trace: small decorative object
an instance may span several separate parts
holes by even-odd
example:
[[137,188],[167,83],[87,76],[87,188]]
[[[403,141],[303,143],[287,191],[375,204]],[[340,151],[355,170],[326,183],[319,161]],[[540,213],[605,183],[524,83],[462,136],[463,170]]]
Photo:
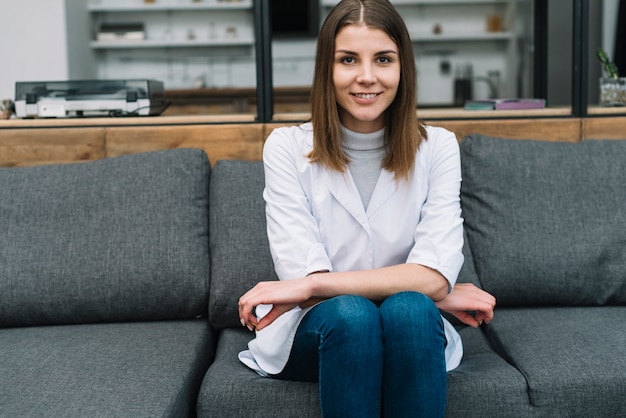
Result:
[[596,52],[598,57],[603,66],[604,76],[600,78],[600,106],[626,106],[626,77],[619,77],[618,69],[614,62],[612,62],[604,50],[601,49]]
[[15,109],[13,101],[9,100],[10,99],[5,99],[0,102],[0,119],[10,119]]
[[442,28],[441,24],[437,23],[435,23],[432,30],[433,34],[438,35],[440,35],[442,32]]
[[146,36],[144,24],[140,22],[131,22],[127,23],[103,23],[100,27],[96,37],[98,41],[140,41],[145,40]]
[[189,29],[187,33],[187,40],[191,41],[196,39],[196,35],[193,29]]
[[502,16],[498,15],[488,15],[486,18],[486,31],[489,32],[502,32],[504,28],[503,25],[503,20]]
[[144,3],[149,4],[153,4],[157,1],[155,0],[144,0]]
[[457,66],[455,70],[454,87],[454,106],[463,107],[467,101],[473,99],[473,67],[471,63],[466,63]]
[[226,38],[229,39],[233,39],[237,37],[237,28],[233,26],[228,26],[226,29]]
[[195,88],[204,88],[206,85],[205,80],[205,76],[206,75],[203,74],[199,75],[193,79],[193,84]]

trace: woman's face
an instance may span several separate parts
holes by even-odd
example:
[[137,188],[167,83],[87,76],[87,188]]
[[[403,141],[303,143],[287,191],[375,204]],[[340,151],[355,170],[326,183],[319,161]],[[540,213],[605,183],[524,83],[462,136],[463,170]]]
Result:
[[348,129],[358,132],[367,133],[384,128],[384,113],[396,96],[400,79],[400,65],[398,48],[394,41],[382,30],[361,25],[350,24],[341,29],[336,36],[333,71],[333,79],[337,103],[340,108],[340,122]]

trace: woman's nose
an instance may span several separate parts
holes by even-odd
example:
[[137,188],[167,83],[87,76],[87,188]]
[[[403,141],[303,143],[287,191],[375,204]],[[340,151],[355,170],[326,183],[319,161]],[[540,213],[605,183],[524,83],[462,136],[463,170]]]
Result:
[[376,75],[374,69],[372,65],[363,65],[360,67],[360,71],[357,77],[357,82],[361,84],[365,84],[367,85],[372,84],[376,82]]

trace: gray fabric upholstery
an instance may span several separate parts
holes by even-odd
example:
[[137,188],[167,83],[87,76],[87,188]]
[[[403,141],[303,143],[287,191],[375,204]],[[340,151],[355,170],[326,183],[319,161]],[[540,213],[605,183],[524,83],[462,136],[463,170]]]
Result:
[[213,356],[215,337],[205,319],[196,320],[57,326],[29,327],[0,329],[0,417],[179,417],[194,416],[197,395],[203,376]]
[[237,304],[240,296],[259,281],[277,279],[274,269],[267,238],[264,201],[262,197],[264,185],[263,165],[261,161],[252,162],[224,160],[216,162],[211,174],[209,211],[210,225],[210,245],[212,278],[209,299],[209,317],[211,325],[217,329],[236,326],[240,327]]
[[464,243],[462,251],[464,258],[464,262],[458,276],[457,283],[472,283],[477,286],[482,288],[481,284],[476,271],[473,259],[473,255],[468,241],[467,232],[464,227],[464,235],[463,233]]
[[453,418],[475,418],[526,417],[531,415],[531,410],[528,403],[527,384],[522,373],[494,352],[481,330],[465,326],[459,329],[464,347],[464,356],[460,366],[448,373],[447,416]]
[[201,150],[181,149],[132,155],[79,164],[0,169],[0,326],[191,318],[206,312],[209,274],[207,201],[210,166],[205,153]]
[[197,412],[199,417],[224,418],[264,418],[269,417],[292,418],[315,418],[320,416],[318,391],[315,383],[284,381],[262,377],[239,362],[237,355],[252,337],[251,333],[240,326],[236,329],[226,329],[221,332],[214,363],[209,368],[202,384],[198,399]]
[[624,416],[626,409],[624,397],[626,390],[626,357],[623,352],[626,345],[626,326],[624,322],[626,307],[622,306],[604,307],[512,308],[497,310],[496,318],[487,328],[489,337],[502,355],[526,377],[529,389],[528,396],[534,415],[544,417],[570,416],[591,417],[611,417]]
[[[311,383],[275,380],[261,377],[240,363],[237,358],[238,352],[244,349],[253,335],[240,327],[237,329],[224,329],[221,334],[215,360],[206,374],[199,394],[197,410],[199,417],[226,418],[234,417],[245,418],[276,416],[281,417],[320,417],[317,383]],[[512,411],[509,416],[524,417],[530,415],[526,383],[523,375],[497,355],[489,346],[481,331],[467,327],[460,330],[465,346],[465,355],[461,366],[448,374],[448,394],[447,417],[502,417],[502,411]]]
[[462,206],[466,229],[477,273],[483,286],[497,297],[499,306],[514,305],[583,305],[626,304],[626,282],[623,275],[626,270],[626,186],[626,171],[623,167],[626,156],[626,141],[597,140],[580,143],[553,143],[540,141],[497,139],[472,134],[460,143],[463,175],[462,192]]

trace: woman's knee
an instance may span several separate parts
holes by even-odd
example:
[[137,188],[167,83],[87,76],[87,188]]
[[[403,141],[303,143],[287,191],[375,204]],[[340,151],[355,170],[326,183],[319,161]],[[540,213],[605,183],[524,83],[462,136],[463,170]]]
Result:
[[427,326],[433,325],[439,328],[443,326],[440,313],[434,302],[427,296],[418,292],[407,291],[395,294],[387,298],[380,306],[380,314],[385,328],[392,324],[395,327],[407,327],[407,329],[414,329],[420,325]]
[[352,295],[344,295],[332,298],[322,303],[326,314],[334,319],[335,323],[350,327],[357,327],[371,326],[380,323],[380,315],[377,306],[369,299],[363,297]]
[[314,315],[323,323],[324,333],[328,336],[332,333],[337,338],[357,341],[361,339],[378,339],[382,333],[382,329],[380,315],[378,308],[373,302],[366,298],[352,295],[344,295],[329,299],[316,306]]

